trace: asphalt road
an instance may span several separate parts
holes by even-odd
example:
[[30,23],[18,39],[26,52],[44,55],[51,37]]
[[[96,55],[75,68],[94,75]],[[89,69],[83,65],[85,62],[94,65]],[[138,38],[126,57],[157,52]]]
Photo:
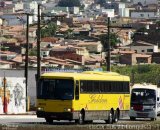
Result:
[[[16,126],[14,127],[23,126],[38,126],[36,125],[43,126],[62,126],[62,124],[65,128],[67,126],[71,126],[78,127],[82,125],[75,124],[74,121],[53,121],[53,124],[47,124],[43,118],[37,118],[37,116],[35,115],[4,115],[0,115],[0,124],[3,126]],[[129,117],[127,117],[120,120],[119,121],[119,122],[112,125],[107,124],[102,120],[94,120],[92,124],[85,124],[82,126],[88,127],[90,129],[97,129],[107,127],[117,127],[115,128],[121,127],[134,126],[145,127],[149,128],[150,126],[148,125],[155,123],[156,128],[158,127],[160,130],[160,125],[157,126],[157,124],[160,124],[160,117],[155,121],[150,121],[150,119],[138,119],[135,121],[131,121],[130,122]],[[141,129],[140,127],[139,129]],[[157,128],[156,130],[158,130]]]

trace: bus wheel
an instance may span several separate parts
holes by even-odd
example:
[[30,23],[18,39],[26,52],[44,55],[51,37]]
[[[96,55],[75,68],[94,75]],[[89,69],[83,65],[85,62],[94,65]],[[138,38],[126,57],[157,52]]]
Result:
[[79,122],[79,120],[76,119],[75,122],[77,125]]
[[109,124],[113,124],[113,112],[111,110],[108,117],[108,122]]
[[54,123],[53,122],[53,119],[51,118],[47,118],[49,117],[45,118],[46,122],[50,124]]
[[81,111],[79,115],[79,124],[84,124],[84,120],[85,116],[84,111]]
[[151,118],[151,122],[152,121],[156,120],[156,118]]
[[130,117],[131,122],[132,121],[135,121],[135,117]]
[[88,120],[86,121],[85,122],[85,123],[90,124],[94,123],[93,122],[93,120]]
[[119,110],[116,110],[115,114],[114,115],[114,122],[117,123],[119,119]]

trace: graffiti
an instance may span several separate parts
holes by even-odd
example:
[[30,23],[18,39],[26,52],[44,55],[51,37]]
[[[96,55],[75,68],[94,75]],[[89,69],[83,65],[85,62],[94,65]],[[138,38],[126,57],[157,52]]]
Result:
[[[0,77],[0,113],[21,113],[26,112],[26,102],[25,97],[26,99],[25,90],[25,85],[24,78],[20,78],[6,77],[6,84],[5,93],[4,95],[4,90],[3,77]],[[5,99],[4,97],[5,95]]]
[[18,82],[14,88],[13,93],[14,94],[15,106],[21,106],[22,104],[22,102],[21,102],[23,98],[23,88],[22,87]]

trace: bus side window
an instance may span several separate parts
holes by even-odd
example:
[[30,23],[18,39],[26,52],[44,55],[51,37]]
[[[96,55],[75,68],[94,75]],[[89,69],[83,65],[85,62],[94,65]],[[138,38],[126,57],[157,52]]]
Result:
[[75,96],[75,99],[78,100],[79,100],[79,81],[76,81]]

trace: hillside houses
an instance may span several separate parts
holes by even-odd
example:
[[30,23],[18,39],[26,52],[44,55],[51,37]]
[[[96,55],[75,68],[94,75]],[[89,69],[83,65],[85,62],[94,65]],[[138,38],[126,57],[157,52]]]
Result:
[[[35,15],[29,17],[29,68],[37,68],[37,60],[36,56],[37,50],[37,11],[38,3],[43,3],[45,7],[41,9],[43,16],[47,15],[55,17],[46,17],[40,20],[43,24],[40,29],[47,27],[45,20],[49,20],[56,23],[57,29],[55,35],[43,37],[41,39],[41,59],[42,67],[69,68],[82,68],[86,66],[90,68],[96,68],[106,64],[106,52],[103,52],[104,48],[100,41],[101,41],[100,36],[108,33],[107,20],[109,13],[112,13],[110,32],[115,34],[118,36],[119,42],[116,46],[112,47],[111,58],[112,64],[122,64],[133,65],[143,63],[148,64],[155,63],[159,64],[159,41],[159,26],[158,22],[160,19],[160,6],[156,0],[152,1],[143,1],[133,0],[133,2],[124,3],[122,2],[112,2],[101,5],[97,4],[93,1],[83,0],[84,9],[79,9],[79,7],[57,7],[56,4],[47,0],[39,1],[31,1],[31,2],[22,0],[21,2],[13,1],[8,2],[6,1],[1,3],[0,12],[0,44],[1,46],[0,57],[1,68],[23,68],[25,63],[26,33],[26,16],[23,14],[26,10],[31,12]],[[126,25],[131,25],[133,28],[122,28]],[[144,32],[137,32],[137,30],[142,30],[142,28],[146,28]]]

